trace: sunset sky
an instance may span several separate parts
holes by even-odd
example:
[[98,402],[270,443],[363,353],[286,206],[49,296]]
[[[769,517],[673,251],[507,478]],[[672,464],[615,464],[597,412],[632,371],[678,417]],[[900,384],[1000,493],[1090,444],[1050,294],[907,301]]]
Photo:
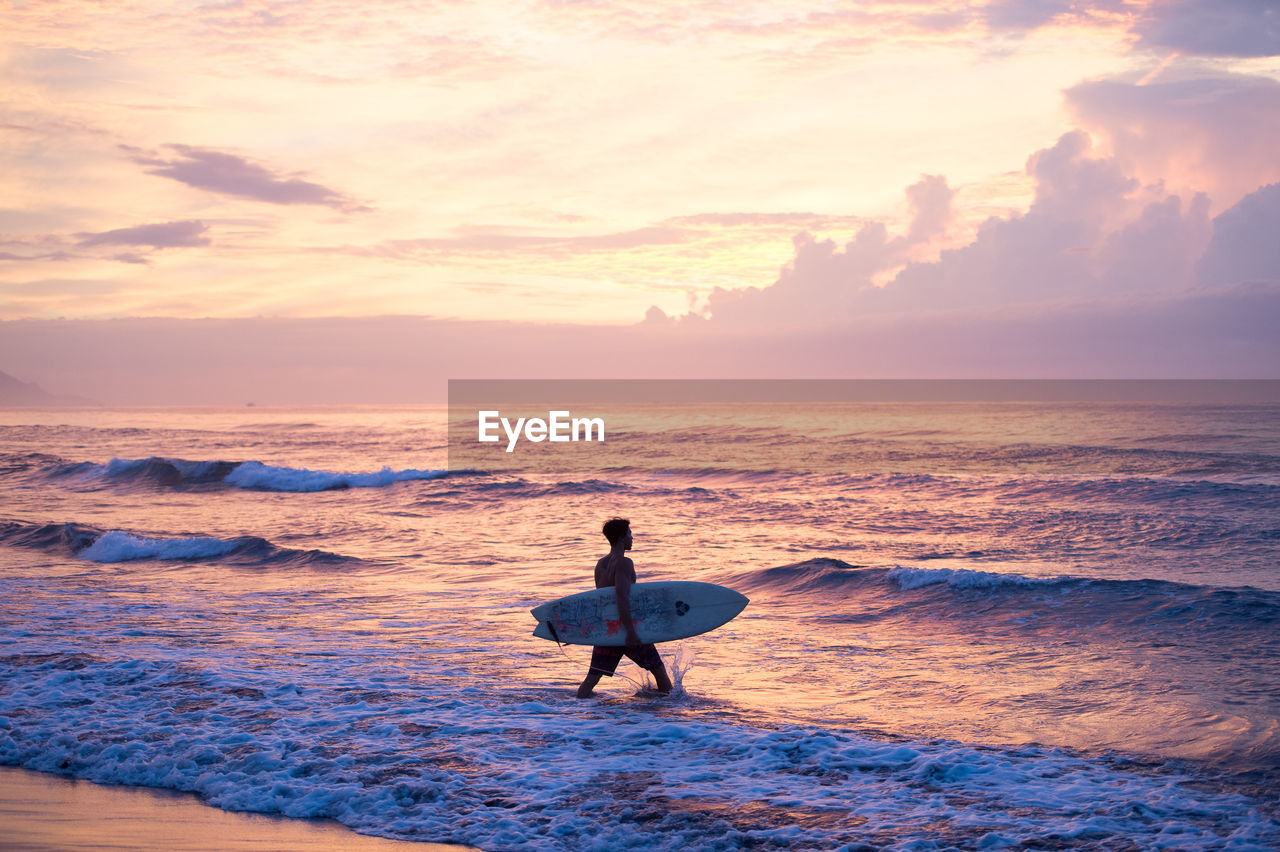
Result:
[[[38,378],[53,357],[20,341],[49,338],[47,320],[431,317],[432,321],[666,327],[694,334],[851,327],[876,319],[996,322],[1001,311],[1090,313],[1200,311],[1207,341],[1227,334],[1211,318],[1246,291],[1275,315],[1280,264],[1280,81],[1280,10],[1269,0],[921,2],[298,2],[29,2],[0,9],[4,73],[0,127],[0,320],[8,320],[0,361]],[[1222,374],[1248,375],[1260,351],[1247,348],[1219,364]]]

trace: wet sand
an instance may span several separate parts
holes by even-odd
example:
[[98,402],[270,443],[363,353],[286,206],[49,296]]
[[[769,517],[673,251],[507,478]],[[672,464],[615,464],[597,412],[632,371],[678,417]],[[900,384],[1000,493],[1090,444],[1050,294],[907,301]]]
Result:
[[257,814],[232,813],[205,805],[194,795],[148,788],[104,786],[11,767],[0,767],[0,847],[11,852],[75,852],[79,850],[172,850],[176,852],[220,852],[224,850],[296,850],[300,852],[347,850],[354,852],[457,852],[471,847],[444,844],[398,841],[360,835],[332,820],[301,820]]

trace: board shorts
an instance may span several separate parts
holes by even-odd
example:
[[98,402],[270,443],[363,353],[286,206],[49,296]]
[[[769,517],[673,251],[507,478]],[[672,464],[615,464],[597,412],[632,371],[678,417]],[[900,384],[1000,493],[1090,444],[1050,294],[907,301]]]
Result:
[[624,655],[642,668],[653,672],[663,665],[655,644],[650,643],[633,648],[622,646],[593,646],[590,667],[591,671],[612,678],[620,661]]

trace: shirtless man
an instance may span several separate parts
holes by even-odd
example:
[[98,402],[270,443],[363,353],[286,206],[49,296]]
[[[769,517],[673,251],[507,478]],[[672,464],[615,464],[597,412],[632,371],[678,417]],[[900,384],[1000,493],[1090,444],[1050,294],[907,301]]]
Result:
[[632,536],[628,519],[614,518],[604,524],[603,533],[610,543],[610,552],[598,561],[595,568],[595,588],[615,588],[619,617],[626,636],[626,647],[608,646],[594,646],[592,654],[590,669],[577,691],[577,698],[588,698],[603,675],[612,677],[620,660],[624,655],[641,667],[653,673],[658,690],[664,694],[671,692],[672,684],[654,644],[640,644],[630,609],[630,587],[637,581],[633,561],[624,554],[632,548]]

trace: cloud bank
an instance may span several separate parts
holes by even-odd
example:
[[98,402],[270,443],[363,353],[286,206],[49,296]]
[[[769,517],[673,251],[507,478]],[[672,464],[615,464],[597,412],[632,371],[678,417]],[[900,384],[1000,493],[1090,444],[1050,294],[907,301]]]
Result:
[[1215,219],[1212,240],[1197,265],[1197,278],[1202,284],[1220,286],[1243,281],[1273,281],[1280,278],[1280,211],[1280,182],[1261,188]]
[[[1128,310],[1144,299],[1165,303],[1194,296],[1196,288],[1280,282],[1280,253],[1274,235],[1280,233],[1280,184],[1261,187],[1215,218],[1210,217],[1210,199],[1204,192],[1184,197],[1129,175],[1124,156],[1097,156],[1088,133],[1074,130],[1029,158],[1026,171],[1035,183],[1035,197],[1027,212],[987,219],[970,244],[942,250],[937,260],[908,262],[910,250],[946,230],[953,193],[940,176],[931,176],[908,188],[913,216],[905,234],[892,237],[882,224],[867,224],[843,247],[803,232],[795,239],[795,254],[770,287],[714,291],[704,309],[673,320],[657,309],[649,311],[647,323],[751,329],[851,327],[870,318],[1008,309],[1089,312],[1089,304]],[[899,268],[882,287],[876,275]]]
[[1234,379],[1280,379],[1279,285],[1262,283],[1160,298],[1041,311],[1025,306],[1000,310],[868,318],[840,329],[754,333],[723,327],[703,328],[700,333],[662,323],[617,327],[455,321],[410,317],[307,319],[48,321],[0,321],[0,361],[8,371],[111,404],[338,404],[442,402],[449,378],[701,378]]
[[1193,188],[1209,193],[1217,210],[1225,209],[1259,186],[1280,180],[1280,158],[1275,140],[1280,139],[1280,81],[1266,77],[1218,74],[1140,85],[1114,80],[1100,80],[1080,84],[1066,91],[1066,105],[1082,127],[1105,141],[1120,169],[1148,183],[1161,182],[1180,189]]

